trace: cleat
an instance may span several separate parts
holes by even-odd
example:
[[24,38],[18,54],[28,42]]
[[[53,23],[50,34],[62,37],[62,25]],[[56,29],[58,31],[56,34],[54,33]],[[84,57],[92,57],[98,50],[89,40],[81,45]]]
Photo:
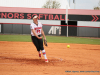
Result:
[[39,59],[41,59],[41,54],[39,54]]
[[48,63],[48,59],[44,59],[46,60],[44,61]]

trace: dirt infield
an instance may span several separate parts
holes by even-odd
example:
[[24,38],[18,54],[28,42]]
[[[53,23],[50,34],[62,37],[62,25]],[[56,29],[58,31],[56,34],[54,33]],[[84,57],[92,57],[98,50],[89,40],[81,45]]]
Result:
[[0,75],[100,75],[100,45],[95,45],[77,44],[68,44],[72,47],[68,48],[67,49],[67,44],[69,43],[48,43],[48,47],[45,47],[46,53],[49,60],[49,63],[45,63],[44,61],[44,57],[42,55],[42,59],[39,59],[38,56],[38,51],[37,53],[35,46],[31,43],[33,42],[7,42],[1,41],[0,44]]

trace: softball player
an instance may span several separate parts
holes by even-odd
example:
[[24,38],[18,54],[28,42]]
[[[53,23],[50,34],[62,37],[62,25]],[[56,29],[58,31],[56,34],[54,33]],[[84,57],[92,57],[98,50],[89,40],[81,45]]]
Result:
[[48,61],[45,50],[43,46],[43,42],[42,35],[43,35],[45,41],[46,39],[44,32],[42,28],[42,24],[39,22],[38,21],[38,16],[34,15],[33,18],[33,24],[32,22],[30,26],[31,30],[31,38],[33,43],[37,49],[37,50],[39,54],[39,58],[41,58],[41,50],[45,59],[45,62],[49,62]]

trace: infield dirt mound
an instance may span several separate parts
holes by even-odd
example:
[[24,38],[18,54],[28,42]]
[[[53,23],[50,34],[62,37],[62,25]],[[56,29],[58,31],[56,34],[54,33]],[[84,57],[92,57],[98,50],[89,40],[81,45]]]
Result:
[[[0,44],[0,75],[34,75],[45,75],[43,74],[52,75],[100,75],[100,51],[100,45],[76,44],[68,44],[72,47],[68,48],[67,47],[68,43],[48,43],[48,47],[45,47],[46,53],[49,60],[49,63],[45,63],[44,61],[44,57],[42,55],[42,59],[39,59],[38,56],[38,51],[37,53],[35,46],[31,43],[33,42],[13,42],[1,41]],[[81,71],[99,71],[99,72],[80,72]],[[77,73],[72,72],[73,71],[80,71]],[[67,72],[67,71],[72,71],[71,72]]]

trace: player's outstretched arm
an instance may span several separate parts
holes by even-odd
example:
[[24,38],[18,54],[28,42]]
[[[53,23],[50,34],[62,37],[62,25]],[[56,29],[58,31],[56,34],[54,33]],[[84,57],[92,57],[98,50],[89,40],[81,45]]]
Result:
[[43,35],[44,39],[45,41],[46,39],[43,29],[41,29],[41,34]]
[[47,46],[48,46],[47,43],[45,35],[43,29],[41,31],[42,36],[43,34],[44,40],[44,45]]

